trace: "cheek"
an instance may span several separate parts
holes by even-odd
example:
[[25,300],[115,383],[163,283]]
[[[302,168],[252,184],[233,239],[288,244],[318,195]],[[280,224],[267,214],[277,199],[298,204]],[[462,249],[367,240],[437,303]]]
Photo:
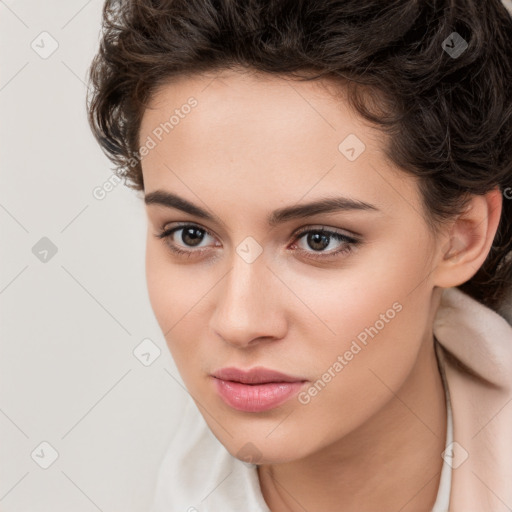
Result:
[[162,247],[163,242],[159,240],[152,240],[148,234],[145,265],[146,273],[146,281],[149,299],[156,318],[164,335],[168,338],[180,325],[188,320],[187,313],[192,311],[204,293],[201,289],[200,281],[191,286],[188,272],[184,271],[182,267],[171,262],[170,257]]
[[[396,237],[383,243],[377,244],[353,256],[345,268],[323,272],[298,272],[288,279],[294,283],[294,288],[299,296],[307,298],[307,304],[312,312],[316,315],[321,338],[334,348],[338,349],[357,335],[376,323],[380,333],[390,332],[403,327],[417,316],[417,324],[422,326],[423,318],[427,317],[429,306],[428,276],[429,272],[426,262],[426,254],[429,249],[423,236],[412,242]],[[395,338],[399,332],[393,332]],[[398,315],[397,309],[402,310]]]
[[170,352],[183,379],[187,381],[188,368],[197,367],[197,359],[202,353],[199,343],[202,338],[200,330],[204,325],[205,314],[204,307],[204,297],[213,284],[204,277],[199,279],[196,272],[190,267],[186,270],[181,266],[171,262],[169,256],[161,246],[161,240],[152,241],[149,234],[146,249],[146,278],[149,300],[156,319],[163,334]]
[[176,288],[176,284],[175,280],[169,279],[173,277],[169,272],[170,268],[165,262],[162,256],[162,251],[158,247],[157,241],[151,239],[151,235],[148,231],[147,237],[145,263],[146,281],[149,299],[154,313],[162,331],[165,333],[173,324],[171,317],[174,315],[170,292]]
[[[311,412],[315,410],[314,416],[326,414],[325,421],[329,418],[328,410],[353,411],[359,411],[359,420],[371,413],[390,393],[389,388],[398,389],[414,366],[425,335],[428,331],[431,291],[424,277],[429,274],[424,262],[424,255],[427,248],[417,244],[415,255],[409,251],[385,250],[380,249],[378,253],[337,276],[314,281],[315,293],[310,295],[309,306],[330,330],[318,323],[317,335],[306,336],[308,344],[303,353],[311,361],[318,379],[318,392],[313,390],[310,402]],[[300,282],[303,291],[314,283],[304,279]]]
[[397,292],[386,287],[375,287],[357,290],[350,289],[324,296],[326,309],[318,305],[319,316],[335,331],[336,336],[319,326],[316,333],[311,330],[300,351],[299,363],[310,370],[312,381],[295,403],[294,423],[275,432],[273,450],[282,443],[283,447],[289,446],[292,439],[300,443],[306,431],[309,443],[304,445],[304,451],[315,445],[323,446],[357,429],[380,410],[383,406],[403,384],[414,367],[421,345],[424,326],[417,326],[425,322],[418,315],[418,308],[408,302]]
[[[352,276],[349,281],[340,279],[340,287],[324,287],[323,293],[315,294],[316,300],[309,304],[329,329],[318,325],[316,336],[311,332],[304,337],[308,345],[306,351],[316,356],[312,359],[316,374],[320,377],[327,372],[338,375],[344,374],[337,381],[348,395],[358,396],[354,392],[355,388],[368,388],[368,381],[376,380],[369,370],[374,368],[377,374],[381,371],[389,375],[394,383],[405,376],[415,357],[421,343],[420,329],[414,327],[423,320],[417,317],[417,308],[413,306],[398,287],[390,287],[384,282],[357,282],[357,276]],[[398,361],[404,369],[397,372]],[[394,366],[393,372],[387,371]],[[329,380],[329,375],[325,375],[325,379]]]

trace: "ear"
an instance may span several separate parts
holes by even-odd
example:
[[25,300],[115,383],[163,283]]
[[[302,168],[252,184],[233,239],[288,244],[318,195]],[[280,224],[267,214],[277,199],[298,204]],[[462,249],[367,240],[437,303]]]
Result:
[[500,189],[496,188],[484,195],[473,195],[465,211],[452,222],[444,233],[438,259],[438,263],[434,271],[434,285],[445,288],[461,285],[473,277],[477,272],[484,262],[491,248],[499,223],[501,215],[503,198]]

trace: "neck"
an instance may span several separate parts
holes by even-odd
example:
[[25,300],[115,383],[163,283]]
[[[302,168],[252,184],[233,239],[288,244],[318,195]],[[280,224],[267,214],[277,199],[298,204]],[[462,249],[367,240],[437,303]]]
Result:
[[272,512],[336,510],[342,512],[395,512],[430,512],[436,500],[443,460],[441,456],[446,440],[446,410],[445,393],[437,362],[431,331],[422,344],[415,366],[399,390],[389,390],[390,400],[363,425],[335,443],[303,459],[285,463],[259,466],[258,472],[263,496]]

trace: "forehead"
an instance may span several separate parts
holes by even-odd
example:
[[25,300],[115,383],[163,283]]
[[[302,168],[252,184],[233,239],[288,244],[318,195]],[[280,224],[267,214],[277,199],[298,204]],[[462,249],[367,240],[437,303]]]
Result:
[[[400,171],[387,161],[383,149],[385,139],[382,132],[366,123],[351,109],[340,86],[336,88],[332,81],[297,81],[286,77],[257,73],[243,73],[230,70],[216,74],[185,76],[161,86],[154,94],[142,120],[139,141],[142,146],[150,138],[154,146],[141,162],[147,191],[158,189],[181,190],[191,198],[189,190],[184,190],[184,183],[193,184],[193,192],[203,192],[212,197],[221,190],[236,190],[239,198],[248,200],[251,193],[268,198],[268,204],[277,204],[272,198],[288,203],[295,202],[310,191],[326,194],[335,191],[386,207],[386,202],[391,207],[402,194],[415,196],[415,191]],[[358,154],[356,159],[349,158],[351,145]]]
[[[382,141],[382,134],[364,124],[357,114],[351,110],[344,97],[344,90],[341,86],[335,87],[332,81],[327,79],[307,81],[299,81],[289,77],[249,71],[222,70],[216,74],[211,73],[200,75],[182,76],[159,87],[153,95],[143,117],[140,133],[142,137],[170,119],[175,110],[181,119],[173,121],[173,139],[182,138],[184,143],[187,136],[193,134],[205,141],[229,133],[237,136],[238,142],[245,136],[246,140],[245,151],[249,150],[260,142],[265,145],[270,141],[276,141],[279,134],[279,142],[293,145],[293,141],[307,139],[311,141],[306,150],[324,140],[324,146],[337,146],[339,137],[351,130],[370,141],[370,137]],[[187,106],[192,97],[197,104],[191,111]],[[236,148],[226,139],[224,145]],[[289,141],[283,140],[288,135]]]

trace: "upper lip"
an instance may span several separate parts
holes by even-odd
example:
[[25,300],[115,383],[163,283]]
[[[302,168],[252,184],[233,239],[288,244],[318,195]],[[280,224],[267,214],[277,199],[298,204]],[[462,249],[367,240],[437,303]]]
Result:
[[255,384],[281,382],[292,382],[305,381],[306,379],[285,374],[278,371],[262,367],[256,367],[248,370],[244,370],[234,367],[227,367],[214,372],[212,376],[219,379],[233,381],[248,384]]

